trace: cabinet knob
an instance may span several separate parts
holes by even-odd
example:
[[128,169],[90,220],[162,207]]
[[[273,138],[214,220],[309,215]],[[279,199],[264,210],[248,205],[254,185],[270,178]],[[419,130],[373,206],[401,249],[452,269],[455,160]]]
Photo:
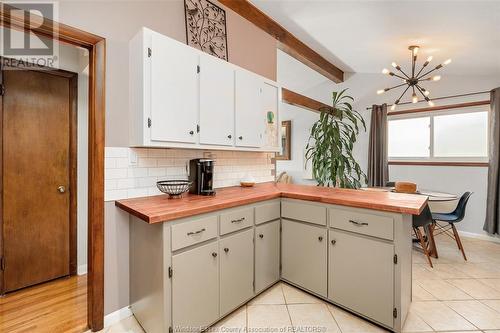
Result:
[[241,140],[244,138],[241,136],[239,136],[238,139]]
[[336,240],[332,239],[334,240],[331,240],[331,244],[334,245],[336,244]]
[[228,139],[231,139],[232,137],[231,133],[230,135],[227,136]]
[[265,236],[263,234],[259,234],[259,238],[263,239],[262,238]]
[[224,252],[228,253],[229,252],[229,248],[225,247],[227,248],[224,248]]
[[213,252],[212,255],[215,259],[217,257],[217,253],[215,252]]
[[65,193],[66,191],[66,190],[65,186],[62,186],[62,185],[57,188],[57,189],[59,193]]
[[323,238],[322,236],[319,236],[318,239],[320,242],[324,239]]
[[190,135],[194,135],[194,131],[192,130],[190,131],[189,132]]

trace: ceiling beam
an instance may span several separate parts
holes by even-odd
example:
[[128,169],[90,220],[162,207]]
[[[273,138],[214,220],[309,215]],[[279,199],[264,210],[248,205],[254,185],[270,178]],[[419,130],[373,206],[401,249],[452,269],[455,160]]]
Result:
[[321,111],[330,110],[331,106],[328,105],[308,97],[292,91],[282,87],[282,101],[289,104],[310,110],[316,112],[320,113]]
[[331,63],[293,35],[283,27],[252,4],[247,0],[219,0],[220,3],[235,12],[255,25],[273,37],[278,41],[278,47],[283,51],[334,82],[339,83],[344,81],[344,72]]

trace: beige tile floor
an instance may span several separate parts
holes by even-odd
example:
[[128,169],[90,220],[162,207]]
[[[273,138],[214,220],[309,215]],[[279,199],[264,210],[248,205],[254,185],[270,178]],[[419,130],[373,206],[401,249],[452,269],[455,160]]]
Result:
[[[500,244],[474,239],[463,239],[465,249],[469,260],[465,262],[453,241],[445,236],[437,237],[440,259],[434,259],[434,268],[430,268],[426,263],[425,257],[418,251],[414,251],[413,264],[413,302],[404,328],[404,332],[477,332],[500,333]],[[246,331],[252,332],[287,333],[294,331],[301,333],[337,332],[346,333],[354,332],[359,333],[384,332],[385,330],[343,310],[284,283],[279,283],[216,324],[212,332],[239,333]],[[136,333],[143,332],[134,318],[130,317],[104,330],[105,333],[114,333],[119,332]]]

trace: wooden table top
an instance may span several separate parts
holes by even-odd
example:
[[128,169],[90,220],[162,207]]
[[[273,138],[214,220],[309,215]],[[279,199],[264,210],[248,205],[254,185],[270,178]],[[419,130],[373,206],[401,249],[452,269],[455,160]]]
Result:
[[214,211],[281,197],[297,199],[369,209],[405,214],[419,214],[427,202],[427,197],[418,195],[344,189],[292,184],[276,184],[272,182],[259,184],[249,188],[233,187],[218,189],[215,196],[204,196],[188,194],[179,199],[169,199],[167,195],[161,195],[149,197],[119,200],[115,202],[116,206],[149,223],[155,223],[171,221],[177,219]]

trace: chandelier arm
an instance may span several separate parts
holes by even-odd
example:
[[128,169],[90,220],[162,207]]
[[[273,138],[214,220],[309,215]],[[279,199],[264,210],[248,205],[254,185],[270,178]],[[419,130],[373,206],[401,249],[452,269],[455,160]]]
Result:
[[395,68],[402,73],[408,80],[411,79],[400,67],[399,68]]
[[384,89],[385,91],[389,91],[402,86],[407,85],[406,81],[405,83],[400,84],[389,88]]
[[395,76],[402,79],[406,81],[407,79],[406,78],[394,73],[392,73],[392,76]]
[[427,99],[428,101],[429,97],[425,95],[421,89],[422,88],[418,85],[416,85],[417,89],[421,94],[426,101]]
[[416,56],[412,50],[412,77],[415,77],[415,70],[416,60]]
[[423,74],[418,77],[417,76],[417,80],[419,80],[423,77],[433,72],[439,68],[433,68],[433,69],[429,71],[424,74]]
[[396,100],[398,103],[395,102],[394,104],[398,104],[401,99],[408,90],[410,88],[409,84],[407,87],[403,92],[400,97]]
[[418,79],[420,74],[424,69],[426,66],[427,65],[423,65],[419,72],[416,74],[417,79]]

